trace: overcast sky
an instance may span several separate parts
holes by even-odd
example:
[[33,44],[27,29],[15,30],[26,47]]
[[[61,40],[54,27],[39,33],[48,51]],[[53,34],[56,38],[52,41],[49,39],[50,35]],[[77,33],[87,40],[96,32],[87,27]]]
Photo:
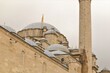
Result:
[[[0,25],[3,25],[5,21],[5,25],[9,26],[13,28],[17,31],[18,31],[22,29],[26,26],[32,23],[36,22],[40,22],[42,14],[44,14],[45,18],[45,22],[48,23],[49,23],[54,26],[62,33],[66,36],[69,41],[70,45],[70,47],[74,47],[74,48],[78,47],[78,43],[79,25],[79,5],[78,0],[0,0]],[[109,58],[110,52],[110,0],[92,0],[91,4],[92,14],[92,28],[93,52],[97,55],[98,61],[97,61],[100,67],[100,69],[106,68],[110,69],[110,56]]]

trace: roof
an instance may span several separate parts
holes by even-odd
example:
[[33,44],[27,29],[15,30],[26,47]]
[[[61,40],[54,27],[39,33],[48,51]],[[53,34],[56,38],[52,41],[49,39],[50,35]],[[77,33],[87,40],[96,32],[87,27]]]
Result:
[[36,28],[40,28],[47,27],[48,30],[54,28],[56,32],[57,30],[59,32],[55,27],[47,23],[46,23],[36,22],[38,23],[34,23],[30,24],[23,29],[29,29]]
[[69,53],[69,51],[65,46],[58,44],[54,44],[50,45],[50,46],[46,48],[46,50],[53,51],[58,51],[58,50]]
[[33,46],[37,46],[36,42],[33,41],[27,38],[25,38],[25,42],[26,42],[31,45]]
[[16,32],[14,29],[8,26],[4,25],[0,25],[0,26],[4,28],[10,32]]
[[47,50],[44,50],[44,54],[45,54],[50,57],[54,57],[56,56]]

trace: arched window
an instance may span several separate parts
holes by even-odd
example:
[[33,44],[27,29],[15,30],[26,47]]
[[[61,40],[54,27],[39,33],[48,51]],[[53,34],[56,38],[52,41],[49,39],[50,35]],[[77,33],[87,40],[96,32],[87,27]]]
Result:
[[63,63],[64,62],[64,58],[61,58],[61,62]]

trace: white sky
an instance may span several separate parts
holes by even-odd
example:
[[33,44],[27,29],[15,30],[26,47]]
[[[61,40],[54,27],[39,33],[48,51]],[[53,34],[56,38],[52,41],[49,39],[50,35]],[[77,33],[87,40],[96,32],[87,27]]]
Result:
[[[56,27],[62,33],[66,36],[69,41],[70,45],[70,47],[74,47],[74,48],[78,46],[78,42],[79,18],[79,5],[78,0],[0,0],[0,24],[3,25],[5,21],[6,24],[4,24],[13,28],[17,31],[22,29],[26,26],[32,23],[36,22],[40,22],[42,14],[46,15],[45,16],[45,22],[48,23],[49,23]],[[105,68],[105,67],[110,69],[110,59],[109,54],[110,44],[109,46],[110,40],[110,32],[109,34],[110,28],[109,30],[110,26],[110,0],[92,0],[92,24],[93,42],[93,52],[97,55],[98,59],[98,61],[97,61],[100,67],[100,69]]]

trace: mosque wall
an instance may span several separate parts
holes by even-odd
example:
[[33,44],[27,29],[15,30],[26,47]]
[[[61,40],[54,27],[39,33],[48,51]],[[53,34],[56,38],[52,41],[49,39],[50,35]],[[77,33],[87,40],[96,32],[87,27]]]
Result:
[[46,56],[42,54],[28,45],[17,38],[13,37],[15,36],[10,35],[10,33],[3,31],[5,30],[0,29],[0,73],[69,73],[69,70],[67,68],[63,67],[59,64],[55,62]]
[[70,72],[71,73],[82,73],[81,70],[82,67],[81,64],[80,64],[76,62],[72,62],[72,64],[71,62],[69,66]]
[[[68,56],[62,56],[56,57],[61,61],[62,58],[64,58],[64,61],[61,63],[67,63],[69,67],[69,69],[68,69],[64,67],[60,66],[61,65],[57,63],[52,60],[45,55],[42,54],[28,45],[29,44],[24,43],[23,40],[21,41],[13,36],[8,32],[4,31],[5,30],[0,29],[0,73],[8,73],[6,72],[11,73],[81,73],[81,64],[75,60],[69,64],[68,63]],[[48,37],[48,40],[52,41],[56,41],[55,43],[57,42],[58,44],[58,39],[56,35],[49,35],[49,38],[47,35],[46,38]],[[96,58],[94,55],[92,58],[93,62],[93,66],[97,68],[96,65]],[[42,41],[42,46],[48,47],[48,44],[46,42]],[[98,71],[94,69],[93,68],[92,73],[96,73]],[[54,38],[55,38],[57,39],[51,40]],[[52,38],[50,38],[51,36]]]

